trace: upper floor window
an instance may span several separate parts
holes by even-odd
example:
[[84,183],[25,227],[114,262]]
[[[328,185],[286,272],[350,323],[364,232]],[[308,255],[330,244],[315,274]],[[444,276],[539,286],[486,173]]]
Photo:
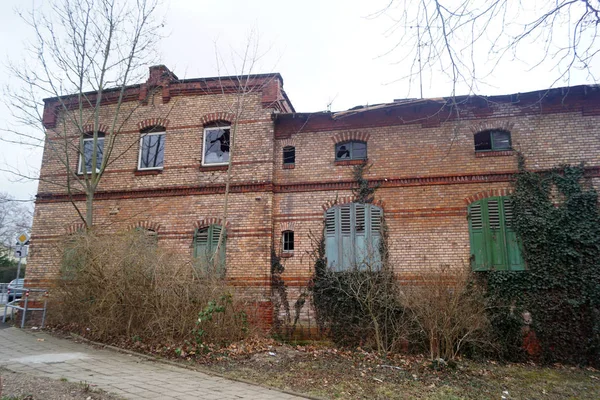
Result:
[[230,125],[225,122],[221,122],[205,127],[204,131],[203,146],[203,152],[202,165],[225,165],[229,163],[230,155]]
[[283,148],[283,165],[291,165],[295,164],[295,147],[291,146],[287,146]]
[[325,216],[325,247],[328,267],[338,271],[347,270],[354,268],[372,270],[379,270],[381,266],[381,256],[380,252],[382,217],[382,209],[376,206],[368,204],[353,203],[344,205],[335,206],[327,210]]
[[503,130],[487,130],[474,134],[475,151],[496,151],[511,150],[511,136],[510,132]]
[[226,239],[225,232],[220,246],[218,246],[219,238],[221,234],[222,226],[217,224],[195,230],[193,245],[194,251],[194,256],[202,269],[207,272],[214,272],[219,276],[224,276],[225,272],[226,250]]
[[142,132],[140,140],[140,149],[138,165],[138,170],[158,169],[162,169],[164,164],[165,140],[166,136],[164,128],[160,127],[153,127]]
[[512,204],[509,197],[491,197],[474,202],[470,205],[468,209],[471,256],[471,263],[472,269],[477,271],[494,270],[523,270],[525,265],[521,254],[520,245],[512,225],[513,215]]
[[294,251],[294,232],[289,230],[282,232],[282,248],[283,252],[288,253],[290,253]]
[[358,141],[350,141],[336,144],[335,149],[335,157],[336,161],[351,160],[363,160],[367,159],[367,146],[366,142]]
[[[94,142],[93,134],[89,133],[84,136],[83,141],[83,147],[81,156],[79,157],[78,174],[87,173],[92,173],[93,164]],[[98,131],[96,146],[96,172],[100,172],[100,168],[103,160],[103,156],[104,140],[105,140],[104,133]],[[85,165],[85,171],[83,170]]]

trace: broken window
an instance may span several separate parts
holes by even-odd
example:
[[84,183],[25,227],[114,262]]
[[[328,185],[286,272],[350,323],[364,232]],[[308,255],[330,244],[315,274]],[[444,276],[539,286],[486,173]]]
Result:
[[164,162],[165,138],[166,137],[164,129],[156,127],[141,133],[140,150],[138,168],[139,170],[152,169],[162,169]]
[[336,144],[335,149],[336,154],[335,158],[337,161],[350,160],[365,160],[367,157],[367,145],[365,142],[357,141],[350,141]]
[[289,231],[283,231],[282,236],[282,248],[284,252],[293,252],[294,250],[294,233],[295,232],[287,230]]
[[216,126],[212,127],[208,127],[204,129],[204,151],[202,163],[203,165],[224,164],[228,164],[230,157],[230,126]]
[[283,163],[284,165],[288,165],[295,164],[295,147],[291,146],[287,146],[283,148]]
[[502,130],[488,130],[477,133],[474,137],[475,147],[475,151],[494,151],[511,150],[511,137],[510,132]]
[[[84,137],[83,142],[83,146],[82,155],[79,161],[78,172],[79,174],[86,173],[92,173],[93,164],[92,162],[93,158],[94,146],[94,139],[91,133]],[[100,168],[102,163],[103,157],[104,137],[104,133],[98,132],[96,146],[96,172],[100,172]],[[85,163],[85,172],[83,169]]]

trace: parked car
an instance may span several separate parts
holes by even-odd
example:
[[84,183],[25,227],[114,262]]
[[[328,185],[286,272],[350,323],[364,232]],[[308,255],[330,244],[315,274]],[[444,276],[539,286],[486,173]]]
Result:
[[10,293],[8,296],[8,302],[10,302],[14,300],[14,299],[21,298],[23,293],[24,281],[25,280],[23,278],[15,279],[10,282],[6,288],[10,289]]

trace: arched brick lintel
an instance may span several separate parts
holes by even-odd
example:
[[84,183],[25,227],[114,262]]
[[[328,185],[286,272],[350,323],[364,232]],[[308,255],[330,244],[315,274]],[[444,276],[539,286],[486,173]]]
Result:
[[[94,132],[94,124],[87,124],[82,127],[82,133],[90,133]],[[98,132],[107,133],[109,132],[109,128],[108,125],[100,123],[98,126]]]
[[[194,227],[195,229],[199,229],[207,227],[211,225],[221,225],[222,227],[222,218],[210,217],[209,218],[205,218],[194,222]],[[225,226],[227,230],[230,226],[230,223],[231,222],[227,221]]]
[[144,221],[138,221],[134,223],[129,226],[129,229],[134,229],[139,228],[153,231],[157,233],[161,230],[162,226],[158,223],[151,221],[146,220]]
[[334,144],[349,141],[358,141],[367,142],[370,136],[370,134],[366,132],[352,131],[344,132],[338,133],[332,136],[332,140]]
[[235,119],[235,115],[231,113],[227,112],[213,112],[215,113],[210,113],[205,115],[201,117],[200,121],[202,125],[206,125],[213,122],[221,121],[225,121],[231,123],[236,120]]
[[494,130],[499,130],[511,132],[514,126],[514,122],[508,121],[487,121],[483,122],[476,123],[470,126],[470,131],[474,134],[485,131]]
[[287,221],[285,222],[281,222],[280,225],[280,232],[289,231],[294,231],[295,229],[295,222],[293,221]]
[[75,233],[84,231],[86,229],[86,225],[82,222],[78,222],[80,223],[74,223],[70,225],[65,228],[66,234],[69,235],[75,234]]
[[[357,198],[353,195],[348,195],[350,196],[345,196],[337,198],[333,200],[328,201],[322,205],[323,210],[325,211],[334,206],[339,205],[347,204],[356,202]],[[383,209],[385,205],[384,201],[380,199],[375,201],[371,204],[379,207]]]
[[464,199],[465,203],[469,205],[474,202],[485,198],[501,196],[509,196],[513,193],[513,189],[509,188],[503,189],[494,189],[483,191],[468,197]]
[[143,130],[147,128],[158,126],[164,127],[166,129],[168,126],[170,121],[168,119],[162,118],[150,118],[139,122],[138,125],[139,130]]

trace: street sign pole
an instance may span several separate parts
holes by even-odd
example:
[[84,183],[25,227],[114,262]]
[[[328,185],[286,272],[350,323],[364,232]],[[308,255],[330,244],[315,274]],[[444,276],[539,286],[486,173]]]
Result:
[[16,244],[20,251],[17,251],[17,255],[19,259],[18,264],[16,280],[17,278],[17,287],[18,285],[18,279],[20,278],[20,274],[23,256],[27,254],[27,251],[26,246],[29,242],[29,235],[25,233],[23,233],[17,237],[17,242]]

